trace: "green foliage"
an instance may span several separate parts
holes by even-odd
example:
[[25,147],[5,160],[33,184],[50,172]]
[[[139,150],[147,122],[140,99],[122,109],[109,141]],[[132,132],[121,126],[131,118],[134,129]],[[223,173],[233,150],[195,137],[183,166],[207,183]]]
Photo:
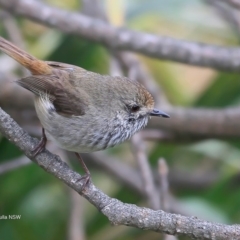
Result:
[[239,78],[240,80],[240,74],[238,73],[219,73],[215,79],[206,91],[196,100],[195,105],[195,106],[208,107],[223,107],[235,105],[239,104],[240,100],[240,83]]

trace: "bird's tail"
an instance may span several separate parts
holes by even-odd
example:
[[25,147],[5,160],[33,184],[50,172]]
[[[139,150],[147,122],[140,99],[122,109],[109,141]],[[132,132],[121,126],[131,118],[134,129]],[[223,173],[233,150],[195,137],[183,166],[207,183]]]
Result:
[[50,74],[52,71],[52,69],[46,62],[39,60],[36,58],[32,56],[23,50],[22,50],[10,42],[5,39],[1,37],[0,38],[0,50],[1,50],[8,55],[14,59],[29,70],[32,74],[37,75],[41,75]]

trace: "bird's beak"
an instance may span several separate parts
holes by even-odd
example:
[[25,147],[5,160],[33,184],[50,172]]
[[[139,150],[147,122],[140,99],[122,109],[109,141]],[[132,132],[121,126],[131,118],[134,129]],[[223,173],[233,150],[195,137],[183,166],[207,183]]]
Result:
[[170,116],[164,112],[156,109],[153,109],[151,113],[150,112],[150,116],[155,116],[167,118],[170,118]]

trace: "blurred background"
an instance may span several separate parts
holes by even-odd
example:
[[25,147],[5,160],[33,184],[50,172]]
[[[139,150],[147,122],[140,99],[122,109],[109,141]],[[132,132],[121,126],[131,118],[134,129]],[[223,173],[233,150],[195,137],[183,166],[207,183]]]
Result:
[[[161,209],[189,216],[192,215],[210,221],[228,224],[240,223],[240,173],[240,140],[231,138],[175,139],[169,136],[161,137],[161,129],[145,129],[132,141],[102,152],[82,155],[91,172],[93,183],[105,193],[124,202],[152,208],[157,207],[151,199],[151,194],[145,193],[138,153],[142,151],[151,167],[154,184]],[[121,226],[111,226],[107,218],[87,201],[79,196],[57,179],[47,173],[35,164],[27,160],[17,148],[0,135],[0,217],[4,215],[21,215],[21,220],[0,220],[0,240],[42,239],[57,240],[61,239],[78,240],[122,240],[165,239],[168,237],[157,233]],[[166,1],[152,0],[98,0],[97,4],[109,22],[116,26],[122,26],[139,31],[163,35],[175,38],[218,45],[237,46],[240,40],[240,16],[238,11],[220,1],[194,0],[170,0]],[[239,74],[216,71],[211,69],[158,60],[134,54],[134,58],[154,81],[170,104],[174,106],[216,108],[238,106],[240,102],[240,87]],[[2,11],[0,15],[0,35],[14,42],[35,56],[41,59],[70,63],[101,74],[116,74],[114,60],[109,51],[101,45],[76,36],[69,35],[23,18],[12,16]],[[0,106],[7,112],[27,131],[33,136],[40,137],[41,126],[35,115],[32,100],[32,95],[14,84],[13,80],[28,74],[18,64],[2,53],[0,59]],[[86,11],[95,2],[72,0],[46,0],[45,3],[53,6],[86,13],[94,17],[99,17],[96,12]],[[81,167],[74,156],[58,149],[50,142],[47,149],[63,157],[77,172],[82,172]],[[123,71],[124,76],[129,73]]]

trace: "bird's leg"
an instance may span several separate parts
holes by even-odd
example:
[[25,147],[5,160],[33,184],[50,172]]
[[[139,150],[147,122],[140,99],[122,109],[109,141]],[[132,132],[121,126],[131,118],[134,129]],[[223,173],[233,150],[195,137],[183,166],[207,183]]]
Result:
[[91,177],[90,179],[90,172],[82,159],[79,153],[75,152],[75,153],[83,168],[85,173],[86,174],[77,180],[80,181],[84,180],[82,187],[82,192],[85,189],[90,181]]
[[32,150],[32,156],[34,157],[39,153],[44,150],[47,142],[47,137],[46,137],[44,128],[42,128],[42,136],[40,141],[36,147]]

